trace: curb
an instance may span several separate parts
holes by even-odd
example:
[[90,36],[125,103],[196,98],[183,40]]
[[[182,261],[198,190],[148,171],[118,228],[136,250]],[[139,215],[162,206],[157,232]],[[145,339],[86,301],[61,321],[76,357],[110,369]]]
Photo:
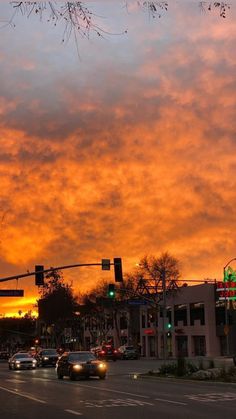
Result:
[[130,378],[134,380],[143,379],[148,379],[152,381],[164,381],[162,380],[169,381],[173,381],[179,383],[180,381],[185,382],[197,383],[210,384],[214,384],[229,385],[236,386],[236,382],[229,382],[214,380],[203,380],[193,379],[185,377],[185,378],[180,377],[178,378],[169,376],[163,377],[165,376],[156,376],[140,373],[133,373],[129,375]]

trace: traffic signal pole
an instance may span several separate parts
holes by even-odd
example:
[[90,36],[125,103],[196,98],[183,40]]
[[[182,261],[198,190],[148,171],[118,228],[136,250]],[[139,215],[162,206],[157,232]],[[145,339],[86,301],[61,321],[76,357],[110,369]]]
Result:
[[[21,274],[3,278],[0,278],[0,282],[4,282],[12,280],[17,279],[23,278],[35,275],[39,273],[46,273],[54,271],[67,269],[72,268],[90,266],[102,266],[102,263],[80,263],[82,264],[78,264],[66,265],[53,268],[53,267],[48,269],[44,269],[40,271],[36,271],[28,272],[24,274]],[[114,265],[114,263],[109,263],[112,265]]]
[[167,355],[167,339],[165,327],[166,323],[166,284],[166,275],[165,270],[162,270],[162,281],[163,299],[163,313],[162,311],[163,319],[163,355],[164,361],[166,361]]

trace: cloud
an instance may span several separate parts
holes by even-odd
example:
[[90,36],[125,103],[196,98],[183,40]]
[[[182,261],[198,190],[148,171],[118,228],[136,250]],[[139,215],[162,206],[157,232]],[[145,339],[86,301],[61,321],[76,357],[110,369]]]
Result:
[[[1,188],[0,208],[7,209],[7,216],[1,231],[0,255],[5,264],[4,270],[19,272],[40,263],[50,266],[56,266],[82,261],[98,261],[103,257],[122,256],[127,271],[145,254],[159,254],[167,249],[182,260],[183,277],[194,278],[221,276],[222,259],[231,258],[235,248],[235,242],[232,232],[235,221],[235,93],[235,58],[232,53],[236,34],[233,19],[227,25],[215,18],[194,20],[191,15],[177,13],[176,17],[171,13],[167,15],[168,23],[175,23],[167,34],[164,22],[153,30],[153,23],[140,31],[143,23],[136,15],[137,23],[133,18],[129,40],[116,40],[116,55],[113,43],[94,45],[87,52],[87,61],[75,67],[71,52],[60,52],[61,57],[51,55],[46,48],[34,55],[31,51],[13,65],[9,60],[0,59],[0,67],[4,82],[0,88],[0,122],[1,144],[0,154]],[[94,270],[65,271],[65,277],[72,279],[76,289],[83,289],[105,274]],[[58,61],[63,68],[64,53],[69,55],[63,71],[58,68]],[[42,55],[44,64],[48,59],[48,67],[39,64]],[[30,284],[28,292],[35,292]],[[182,29],[186,18],[185,34]]]

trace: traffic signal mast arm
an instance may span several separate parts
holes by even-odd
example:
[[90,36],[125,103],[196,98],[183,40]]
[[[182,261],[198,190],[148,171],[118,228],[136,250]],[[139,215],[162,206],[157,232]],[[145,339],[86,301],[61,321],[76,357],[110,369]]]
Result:
[[[34,271],[23,274],[17,275],[12,276],[3,278],[0,279],[0,282],[4,282],[16,279],[18,279],[30,276],[35,275],[39,273],[46,273],[58,270],[60,270],[78,267],[89,266],[102,266],[102,263],[84,263],[80,264],[66,265],[53,268],[53,267],[48,269],[44,269],[40,271]],[[111,263],[111,265],[114,265],[114,263]]]

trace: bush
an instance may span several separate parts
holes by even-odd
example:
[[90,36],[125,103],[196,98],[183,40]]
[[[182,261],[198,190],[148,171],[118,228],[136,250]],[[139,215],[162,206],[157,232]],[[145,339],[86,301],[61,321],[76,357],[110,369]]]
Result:
[[236,380],[236,368],[233,366],[227,369],[224,367],[222,368],[220,377],[223,381],[228,382],[235,382]]
[[183,357],[179,358],[178,357],[177,364],[177,370],[176,372],[177,376],[181,377],[182,376],[186,375],[187,370],[186,367],[186,363],[185,358],[181,358]]
[[200,360],[199,363],[198,369],[201,370],[203,370],[204,369],[203,364],[203,360]]
[[177,364],[175,363],[171,363],[167,364],[163,364],[159,369],[160,374],[162,375],[171,374],[175,375],[177,370]]
[[185,358],[179,358],[177,362],[177,365],[176,363],[172,363],[164,364],[159,368],[159,371],[160,375],[165,375],[170,374],[175,376],[179,376],[190,375],[195,372],[198,371],[198,367],[193,364],[190,362],[186,363]]
[[198,371],[199,369],[196,365],[191,363],[192,362],[188,362],[186,365],[186,372],[189,376],[190,375]]

